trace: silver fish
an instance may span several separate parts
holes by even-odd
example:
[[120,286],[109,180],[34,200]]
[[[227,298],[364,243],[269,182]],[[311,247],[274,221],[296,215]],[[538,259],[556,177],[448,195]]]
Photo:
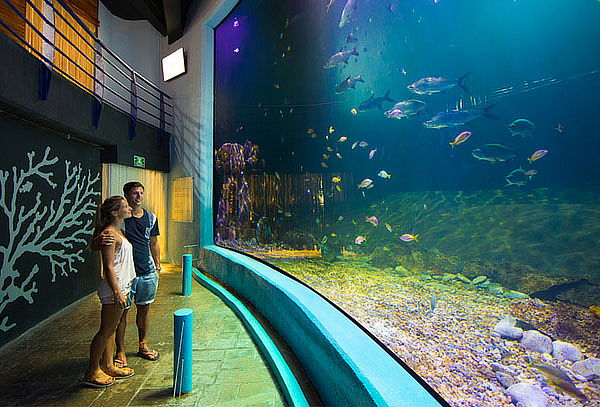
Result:
[[533,135],[533,129],[535,129],[535,124],[527,119],[517,119],[508,125],[509,130],[512,136],[519,136],[524,137]]
[[355,87],[356,82],[360,82],[364,83],[364,80],[363,80],[361,75],[359,75],[355,77],[348,76],[347,78],[337,85],[336,89],[336,93],[341,93],[345,92],[350,89],[354,89]]
[[416,94],[423,95],[429,95],[442,92],[457,86],[470,93],[462,81],[470,74],[468,73],[459,78],[428,77],[419,79],[419,80],[407,86],[408,90]]
[[349,57],[353,55],[355,56],[359,56],[355,46],[352,50],[340,51],[330,56],[330,57],[324,66],[325,69],[330,68],[335,68],[338,64],[343,63],[347,64]]
[[515,152],[507,147],[503,146],[499,144],[486,144],[476,149],[472,150],[472,156],[479,160],[489,161],[493,163],[496,162],[506,162],[516,158]]
[[426,109],[426,103],[418,100],[411,99],[398,102],[390,109],[384,113],[385,117],[389,118],[398,119],[407,118],[418,114]]
[[348,23],[353,12],[356,7],[356,1],[358,0],[347,0],[347,1],[342,11],[341,17],[339,23],[339,28],[342,28]]
[[514,170],[504,178],[507,182],[506,186],[518,186],[516,187],[525,186],[529,182],[530,178],[526,171],[520,168]]
[[423,123],[424,127],[436,129],[450,127],[462,126],[479,117],[484,116],[498,120],[500,118],[489,110],[494,106],[492,105],[479,109],[474,109],[458,110],[438,113],[429,120]]

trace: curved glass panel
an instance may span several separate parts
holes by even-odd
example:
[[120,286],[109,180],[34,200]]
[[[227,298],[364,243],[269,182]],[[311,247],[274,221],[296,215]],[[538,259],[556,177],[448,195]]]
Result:
[[498,406],[513,403],[576,406],[598,401],[600,285],[600,136],[595,122],[600,118],[600,3],[596,1],[435,0],[244,0],[216,30],[215,159],[215,243],[257,256],[301,280],[352,316],[454,406]]

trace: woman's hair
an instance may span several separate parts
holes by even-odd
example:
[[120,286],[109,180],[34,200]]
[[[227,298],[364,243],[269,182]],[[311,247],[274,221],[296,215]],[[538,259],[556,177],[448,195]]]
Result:
[[111,212],[119,210],[123,201],[126,199],[121,196],[111,196],[105,200],[102,204],[98,206],[95,216],[94,225],[94,231],[91,240],[92,241],[110,224],[113,222],[113,216]]

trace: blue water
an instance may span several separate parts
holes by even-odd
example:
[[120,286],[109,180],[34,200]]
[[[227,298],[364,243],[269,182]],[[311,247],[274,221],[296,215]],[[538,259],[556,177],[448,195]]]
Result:
[[[215,222],[216,243],[247,251],[312,249],[325,260],[318,268],[362,268],[347,253],[365,256],[373,266],[383,247],[393,249],[397,261],[421,272],[465,273],[471,279],[483,274],[496,284],[533,296],[553,286],[555,291],[543,297],[557,307],[569,303],[593,320],[586,307],[600,304],[600,256],[595,252],[600,239],[600,226],[597,221],[600,208],[600,102],[600,1],[466,0],[357,0],[348,24],[338,27],[346,0],[244,0],[216,30],[215,75],[215,151],[226,143],[244,144],[247,140],[259,147],[258,158],[233,174],[220,167],[215,172],[215,208],[226,208]],[[383,100],[382,107],[356,112],[371,96],[382,97],[387,93],[396,102],[415,98],[428,106],[421,114],[400,120],[386,118],[383,113],[394,104]],[[486,108],[496,118],[481,116],[463,125],[438,129],[427,128],[422,124],[440,112]],[[427,77],[459,78],[466,74],[463,88],[457,86],[436,94],[420,95],[409,92],[408,85]],[[506,163],[477,160],[471,151],[487,144],[501,144],[516,155]],[[583,318],[576,336],[558,337],[599,352],[598,344],[590,345]],[[534,125],[530,136],[512,136],[508,125],[517,119],[526,119]],[[519,179],[526,185],[507,186],[507,175],[520,168],[537,174]],[[332,68],[324,68],[331,55],[355,49],[357,54]],[[360,75],[364,81],[338,95],[335,90],[344,79]],[[471,138],[452,149],[449,144],[462,131],[471,131]],[[400,237],[403,233],[419,234],[421,241],[408,245]],[[549,151],[543,158],[529,163],[528,158],[537,150]],[[565,282],[580,284],[570,292],[554,288]],[[373,215],[380,220],[376,228],[363,220]],[[371,188],[357,187],[365,179],[374,181]],[[291,271],[299,257],[293,257],[287,264]],[[363,244],[354,244],[358,235],[367,238]],[[377,175],[383,170],[392,176],[388,180]],[[340,250],[331,261],[325,255]],[[563,326],[551,319],[548,326]],[[418,257],[424,262],[409,263]]]

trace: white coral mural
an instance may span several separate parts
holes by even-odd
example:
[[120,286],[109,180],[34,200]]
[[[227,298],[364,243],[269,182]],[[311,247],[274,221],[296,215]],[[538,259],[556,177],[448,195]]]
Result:
[[[40,270],[49,270],[54,283],[58,274],[65,276],[77,272],[76,264],[83,261],[82,254],[87,242],[86,237],[93,232],[93,219],[98,193],[93,188],[99,178],[99,172],[94,177],[88,169],[86,175],[80,164],[72,165],[71,161],[65,161],[65,182],[61,187],[53,181],[54,174],[51,170],[59,161],[58,157],[50,158],[51,147],[46,147],[43,158],[36,160],[36,151],[27,152],[28,163],[26,169],[18,169],[12,166],[12,172],[0,170],[0,214],[7,217],[7,231],[0,232],[0,238],[4,236],[8,238],[7,242],[0,241],[0,331],[5,332],[16,326],[4,312],[8,305],[22,298],[32,304],[34,300],[33,295],[39,291],[35,279]],[[41,192],[34,193],[42,187],[44,182],[54,189],[62,187],[62,193],[58,201],[49,201],[43,199]],[[19,260],[30,255],[36,256],[37,263],[29,269],[24,269]],[[27,194],[35,194],[35,202],[26,207],[22,202]],[[28,196],[26,202],[33,202]]]

